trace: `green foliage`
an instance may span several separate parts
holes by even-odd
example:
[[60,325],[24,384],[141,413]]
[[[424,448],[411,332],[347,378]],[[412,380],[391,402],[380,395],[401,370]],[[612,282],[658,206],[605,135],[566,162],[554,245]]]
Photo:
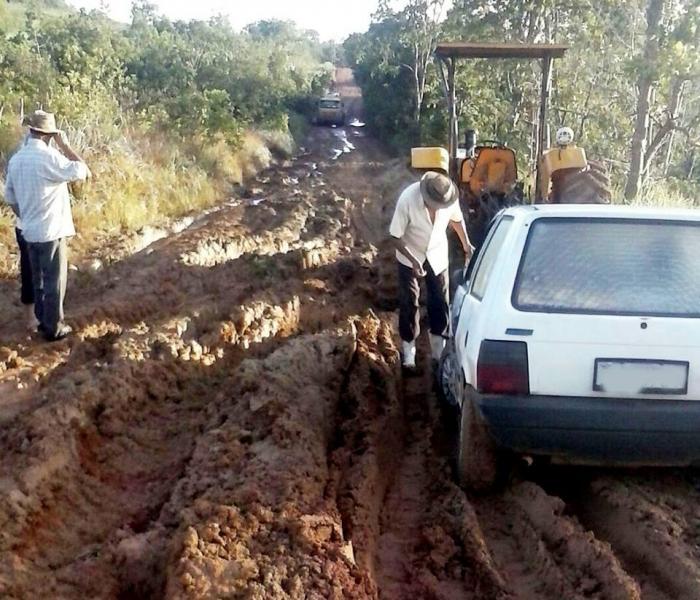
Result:
[[[0,65],[3,75],[0,85],[0,104],[16,109],[22,100],[27,111],[39,106],[55,111],[66,122],[88,133],[91,142],[109,141],[120,137],[119,128],[128,122],[172,133],[179,139],[186,136],[210,140],[226,140],[233,148],[240,143],[243,130],[250,127],[281,129],[286,128],[288,111],[320,89],[329,79],[322,60],[329,52],[329,46],[320,44],[315,33],[298,30],[291,22],[265,21],[251,25],[242,33],[235,33],[224,18],[216,18],[209,21],[174,22],[158,15],[151,3],[140,1],[133,5],[131,25],[122,28],[97,11],[67,11],[61,1],[22,5],[24,24],[20,31],[0,37]],[[48,6],[65,11],[58,15],[43,9]]]
[[410,72],[401,66],[410,60],[410,49],[402,44],[400,39],[401,25],[400,19],[394,15],[387,15],[381,22],[373,23],[366,34],[353,34],[344,42],[345,53],[350,65],[354,66],[356,79],[363,91],[363,99],[367,121],[379,138],[384,140],[399,151],[404,150],[417,142],[420,138],[417,124],[413,123],[412,114],[414,107],[409,91],[412,85]]
[[[577,0],[459,0],[441,24],[440,40],[449,41],[531,42],[565,43],[571,47],[564,59],[555,62],[554,85],[549,123],[552,132],[564,125],[572,127],[589,157],[605,161],[619,185],[627,175],[637,99],[639,73],[648,71],[654,82],[651,136],[661,131],[664,135],[645,176],[651,187],[656,180],[674,177],[700,185],[700,81],[700,0],[681,0],[667,4],[657,60],[648,62],[643,55],[647,0],[601,1]],[[411,77],[406,65],[411,65],[414,40],[406,34],[405,11],[390,10],[386,2],[366,33],[349,36],[344,45],[346,60],[356,71],[365,99],[369,121],[384,140],[403,152],[412,144],[447,143],[447,114],[439,73],[434,63],[427,70],[425,94],[416,119]],[[522,172],[530,167],[539,97],[541,72],[537,61],[460,61],[457,77],[459,129],[476,128],[481,138],[502,140],[517,150]],[[683,92],[678,114],[672,116],[673,96],[682,82]],[[408,3],[426,9],[428,1]]]
[[[310,98],[328,85],[333,69],[325,62],[336,55],[338,47],[320,43],[315,32],[301,31],[293,23],[273,20],[254,24],[238,34],[224,18],[176,23],[159,15],[153,5],[142,0],[133,3],[131,24],[118,26],[99,11],[73,11],[60,0],[33,0],[26,2],[0,2],[0,174],[21,138],[20,115],[41,107],[57,114],[59,126],[67,131],[72,145],[85,156],[96,178],[76,204],[74,214],[82,234],[77,243],[121,230],[130,230],[163,218],[173,217],[210,205],[228,191],[227,186],[268,165],[272,152],[283,154],[290,151],[289,114],[294,113],[293,124],[297,133],[303,129],[297,113],[308,113],[313,103]],[[0,248],[11,236],[12,215],[0,208]],[[0,273],[6,257],[0,253]]]
[[312,34],[298,30],[291,22],[265,21],[251,25],[241,34],[235,34],[224,19],[216,18],[206,22],[176,23],[157,17],[149,5],[139,5],[135,7],[133,24],[126,34],[134,50],[125,61],[126,73],[130,78],[137,100],[136,110],[154,114],[153,106],[162,108],[161,114],[183,134],[202,131],[209,135],[224,133],[235,143],[243,126],[255,125],[275,129],[284,127],[289,108],[315,90],[319,78],[323,76],[321,61],[322,47]]

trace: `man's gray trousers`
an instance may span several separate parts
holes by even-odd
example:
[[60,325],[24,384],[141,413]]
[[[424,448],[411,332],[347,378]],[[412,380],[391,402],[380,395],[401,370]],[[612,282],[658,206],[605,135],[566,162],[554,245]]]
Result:
[[64,313],[63,306],[67,281],[67,246],[65,238],[54,241],[28,244],[29,254],[32,270],[34,294],[35,298],[35,312],[44,336],[51,337],[56,336],[63,324]]

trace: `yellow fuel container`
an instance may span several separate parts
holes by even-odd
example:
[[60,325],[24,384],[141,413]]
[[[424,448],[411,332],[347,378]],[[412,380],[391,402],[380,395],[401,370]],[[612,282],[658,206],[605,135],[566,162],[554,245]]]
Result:
[[411,167],[417,169],[443,169],[449,173],[449,153],[445,148],[439,147],[419,147],[411,149]]

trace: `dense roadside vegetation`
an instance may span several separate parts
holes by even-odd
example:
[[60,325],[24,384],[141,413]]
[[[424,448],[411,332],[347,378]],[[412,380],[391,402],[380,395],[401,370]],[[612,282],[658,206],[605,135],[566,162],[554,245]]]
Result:
[[[74,146],[85,155],[96,176],[75,202],[76,221],[81,232],[74,246],[97,244],[103,238],[210,205],[223,196],[229,186],[267,163],[271,152],[289,152],[292,134],[304,126],[300,115],[309,110],[311,97],[328,85],[334,69],[327,59],[333,56],[334,47],[320,43],[314,32],[300,31],[291,23],[275,21],[258,22],[236,33],[223,17],[208,21],[174,22],[160,16],[148,2],[135,2],[129,25],[117,24],[98,11],[88,12],[71,10],[59,0],[0,3],[0,168],[21,139],[20,114],[41,107],[57,113]],[[12,219],[5,208],[0,217],[0,240],[6,252],[12,246]]]
[[[344,44],[347,57],[363,90],[367,119],[378,134],[401,152],[414,143],[445,143],[446,117],[440,78],[430,52],[437,41],[499,41],[564,43],[572,46],[565,59],[556,62],[551,129],[564,125],[572,127],[590,156],[605,160],[616,183],[618,199],[652,202],[700,203],[700,0],[627,0],[575,0],[457,0],[448,11],[444,0],[410,0],[402,10],[393,10],[388,2],[381,2],[368,32],[351,36]],[[540,71],[536,62],[462,62],[457,80],[462,91],[459,109],[460,126],[477,128],[481,138],[500,139],[517,148],[522,167],[530,156],[539,91]]]

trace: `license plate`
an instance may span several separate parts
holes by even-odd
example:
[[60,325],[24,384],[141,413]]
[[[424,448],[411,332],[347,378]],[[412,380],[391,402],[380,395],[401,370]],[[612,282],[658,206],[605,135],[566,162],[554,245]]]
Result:
[[656,394],[683,395],[687,394],[689,363],[681,361],[673,361],[630,359],[616,359],[600,358],[595,360],[594,391],[618,394]]

